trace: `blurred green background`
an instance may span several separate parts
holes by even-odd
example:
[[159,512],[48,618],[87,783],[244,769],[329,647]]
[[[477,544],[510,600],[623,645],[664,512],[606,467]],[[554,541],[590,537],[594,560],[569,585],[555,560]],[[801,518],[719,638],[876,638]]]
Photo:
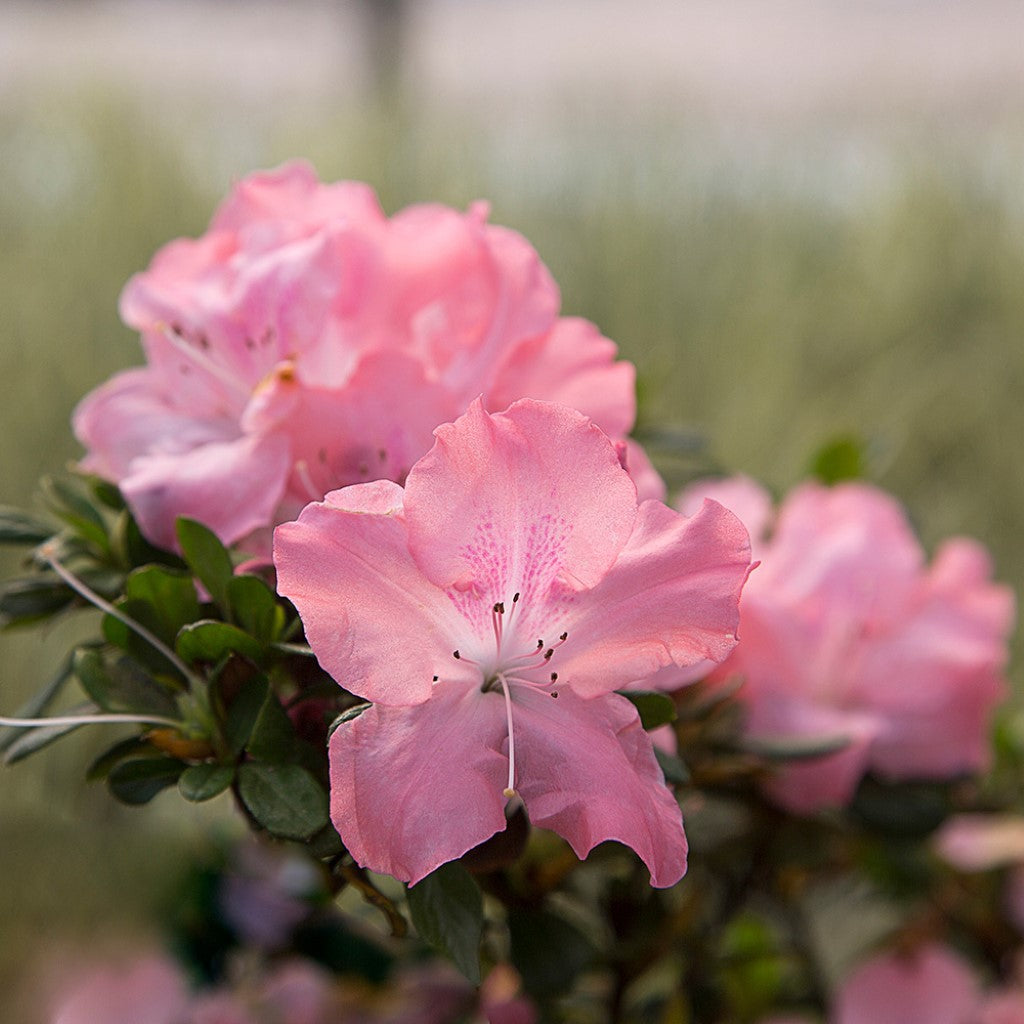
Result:
[[[198,234],[234,178],[294,156],[309,157],[324,179],[359,178],[374,183],[388,212],[413,201],[493,202],[492,220],[518,229],[534,243],[562,288],[564,311],[592,318],[639,368],[642,429],[669,428],[698,454],[682,462],[655,446],[651,453],[676,480],[695,465],[747,471],[780,492],[800,479],[815,448],[840,433],[865,438],[875,480],[903,499],[928,549],[949,533],[970,533],[991,546],[1000,578],[1018,587],[1024,576],[1024,481],[1019,450],[1024,434],[1024,75],[1004,46],[1024,31],[1019,5],[991,0],[970,6],[920,2],[861,4],[801,0],[772,15],[744,0],[712,4],[451,0],[422,3],[178,4],[122,1],[104,4],[8,4],[0,14],[0,414],[5,444],[0,502],[28,504],[37,479],[79,456],[67,422],[76,400],[108,375],[140,360],[137,339],[117,321],[118,290],[171,237]],[[114,734],[75,737],[0,776],[0,1005],[42,949],[63,938],[143,927],[177,866],[212,828],[230,829],[230,815],[216,803],[200,812],[167,795],[143,811],[125,811],[81,779],[82,767]],[[0,710],[10,714],[44,677],[86,621],[0,639]]]

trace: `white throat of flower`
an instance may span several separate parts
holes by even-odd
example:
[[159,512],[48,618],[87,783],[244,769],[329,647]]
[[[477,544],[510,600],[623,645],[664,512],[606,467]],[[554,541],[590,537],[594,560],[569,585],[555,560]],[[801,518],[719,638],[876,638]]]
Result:
[[[511,684],[523,685],[547,693],[555,699],[558,695],[555,685],[559,679],[556,671],[547,672],[556,652],[568,639],[568,633],[564,631],[549,645],[542,636],[527,652],[522,652],[520,639],[514,626],[517,612],[521,606],[521,592],[516,592],[511,599],[511,609],[506,613],[506,602],[497,602],[492,606],[491,619],[494,641],[494,654],[490,659],[478,661],[465,656],[458,649],[453,652],[454,659],[479,668],[482,679],[481,692],[501,690],[504,699],[507,723],[509,768],[507,785],[502,794],[509,799],[517,796],[515,785],[515,746],[511,691]],[[541,669],[546,677],[536,678],[534,674],[540,674]]]

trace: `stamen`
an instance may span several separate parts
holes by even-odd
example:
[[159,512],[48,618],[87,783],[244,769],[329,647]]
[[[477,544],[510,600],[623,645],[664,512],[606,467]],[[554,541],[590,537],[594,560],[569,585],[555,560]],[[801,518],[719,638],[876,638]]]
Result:
[[171,325],[164,325],[162,333],[175,349],[248,401],[250,397],[250,389],[227,370],[188,342],[179,329]]
[[39,550],[40,555],[60,578],[73,590],[97,608],[117,619],[167,659],[182,675],[190,683],[195,684],[199,682],[195,676],[177,654],[145,627],[115,607],[97,594],[69,570],[54,556],[52,544],[45,544]]
[[508,799],[514,798],[517,794],[514,788],[515,774],[515,759],[514,736],[512,717],[512,707],[509,689],[504,675],[500,673],[496,676],[501,684],[505,702],[509,743],[509,769],[507,786],[503,791],[503,795]]

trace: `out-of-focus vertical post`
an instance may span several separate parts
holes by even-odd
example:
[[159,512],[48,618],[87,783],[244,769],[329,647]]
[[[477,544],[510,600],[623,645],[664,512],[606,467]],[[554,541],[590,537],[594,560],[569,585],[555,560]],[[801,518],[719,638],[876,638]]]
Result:
[[411,6],[408,0],[359,0],[364,26],[371,86],[378,101],[386,104],[398,100],[403,84],[403,64],[407,42],[407,33]]

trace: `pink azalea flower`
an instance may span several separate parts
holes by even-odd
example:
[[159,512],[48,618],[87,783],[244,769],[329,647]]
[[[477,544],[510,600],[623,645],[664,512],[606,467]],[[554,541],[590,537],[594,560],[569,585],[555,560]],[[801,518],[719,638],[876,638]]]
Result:
[[845,980],[836,995],[832,1024],[966,1024],[974,1020],[980,1001],[976,982],[967,964],[958,956],[938,945],[928,945],[906,955],[884,953],[864,963]]
[[[74,413],[75,433],[88,451],[82,466],[119,484],[147,537],[163,547],[175,547],[174,522],[178,514],[199,518],[229,544],[294,516],[303,505],[342,485],[381,478],[399,481],[431,444],[433,427],[457,417],[479,395],[495,410],[524,395],[568,404],[591,416],[609,435],[620,439],[632,426],[635,414],[633,366],[615,360],[616,347],[585,320],[558,317],[559,290],[532,247],[518,233],[486,224],[487,207],[478,203],[465,214],[437,205],[412,206],[387,219],[368,186],[351,182],[322,185],[308,165],[297,162],[243,179],[216,213],[206,235],[171,242],[124,288],[121,317],[141,333],[148,365],[118,374],[85,398]],[[654,497],[663,486],[638,446],[629,453],[631,467]]]
[[[800,814],[848,802],[864,772],[871,770],[892,779],[945,778],[982,769],[989,760],[988,728],[991,712],[1005,694],[1004,669],[1014,604],[1010,589],[992,583],[989,559],[981,546],[962,537],[944,542],[929,568],[899,504],[878,489],[856,482],[829,488],[808,482],[791,493],[780,507],[771,539],[753,541],[762,562],[745,589],[741,609],[740,645],[716,676],[742,675],[746,681],[738,696],[748,709],[747,733],[761,739],[808,738],[847,740],[844,749],[824,757],[789,765],[776,774],[769,793],[783,806]],[[765,521],[763,506],[751,498],[746,484],[738,515],[753,507],[758,525]],[[682,508],[708,491],[699,484],[682,497]]]
[[675,883],[685,870],[686,848],[679,808],[665,783],[633,705],[611,691],[671,664],[722,659],[734,647],[738,594],[749,569],[749,540],[739,520],[711,501],[689,520],[655,500],[641,503],[613,445],[591,420],[564,407],[524,399],[493,416],[477,401],[460,420],[437,428],[435,446],[409,472],[405,488],[383,481],[336,490],[274,533],[279,591],[295,603],[319,662],[340,684],[375,704],[334,732],[330,744],[332,819],[354,857],[362,865],[413,883],[505,828],[505,805],[514,794],[522,799],[534,824],[561,833],[581,857],[603,840],[618,840],[638,852],[659,887]]
[[51,1017],[52,1024],[179,1024],[189,1004],[189,995],[184,977],[175,964],[162,956],[154,954],[128,963],[105,965],[82,975],[67,987]]

